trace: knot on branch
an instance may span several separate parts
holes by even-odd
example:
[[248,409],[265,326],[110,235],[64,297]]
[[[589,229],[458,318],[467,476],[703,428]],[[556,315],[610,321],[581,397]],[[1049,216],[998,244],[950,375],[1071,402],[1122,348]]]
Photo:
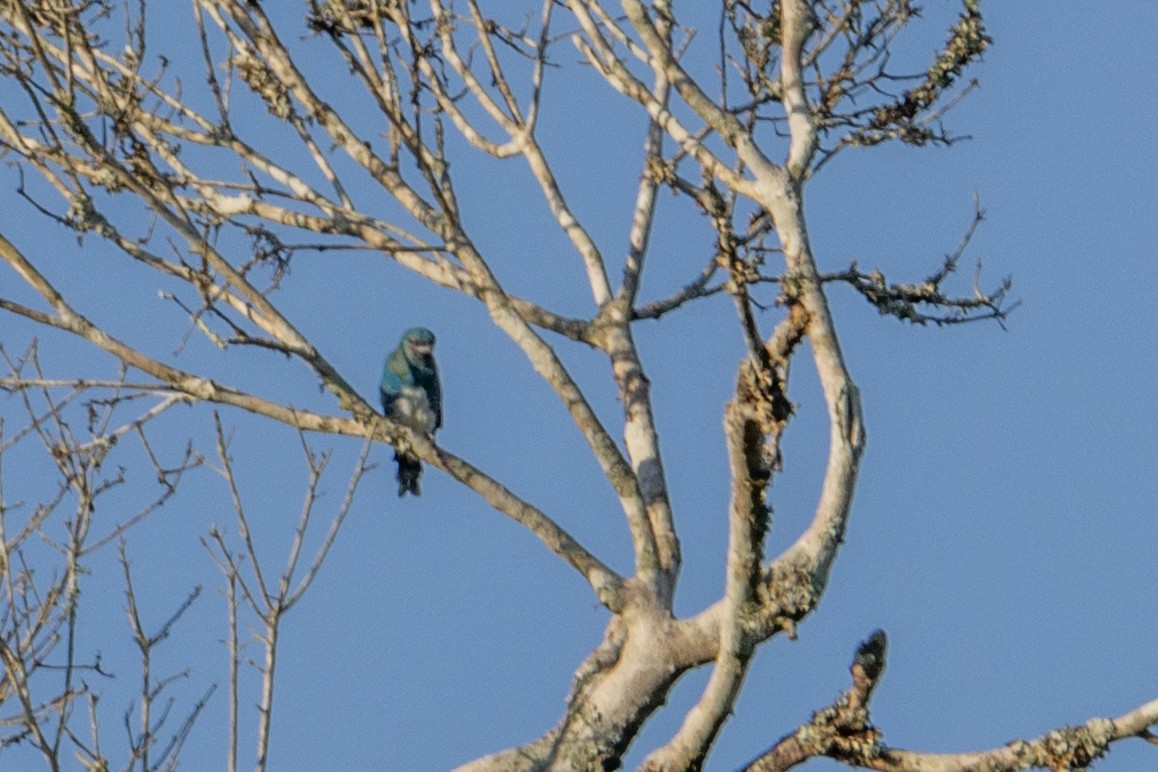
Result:
[[770,772],[790,769],[814,757],[825,756],[857,766],[875,766],[872,762],[886,753],[881,732],[870,723],[868,702],[885,668],[887,637],[883,630],[878,629],[859,645],[850,669],[854,683],[835,703],[813,714],[810,721],[783,738],[745,768],[745,772]]
[[93,200],[88,194],[81,190],[71,196],[69,211],[62,219],[63,224],[70,228],[79,235],[90,232],[94,232],[103,237],[107,238],[115,232],[107,219],[97,208]]
[[1046,767],[1056,772],[1087,769],[1095,760],[1104,755],[1114,734],[1113,723],[1107,719],[1097,718],[1082,726],[1061,728],[1051,731],[1035,743],[1018,742],[1011,746],[1019,758],[1036,766]]
[[881,732],[870,724],[867,708],[860,706],[854,707],[848,704],[846,695],[838,703],[815,713],[809,723],[802,726],[797,730],[795,737],[809,756],[827,756],[832,758],[866,760],[877,758],[881,753]]
[[293,107],[287,88],[271,69],[248,47],[242,47],[230,58],[229,63],[251,90],[265,102],[268,112],[281,120],[287,120],[293,113]]
[[646,178],[655,183],[676,189],[678,178],[675,165],[672,161],[657,155],[649,155],[646,160],[644,171]]
[[744,458],[745,478],[752,483],[753,511],[770,514],[763,500],[773,473],[783,467],[779,445],[780,438],[794,411],[794,406],[788,397],[787,374],[789,361],[796,346],[803,339],[805,314],[794,304],[788,316],[782,321],[769,341],[761,345],[750,310],[746,303],[740,303],[741,316],[749,348],[749,357],[742,363],[737,380],[735,402],[729,404],[726,423],[735,425],[728,428],[729,435],[740,439]]
[[774,366],[755,367],[749,360],[742,369],[737,385],[737,394],[744,416],[752,419],[761,435],[779,436],[793,413],[793,406],[786,393],[786,386],[781,375]]
[[760,615],[756,622],[767,627],[778,627],[786,631],[791,638],[795,638],[795,625],[814,609],[819,599],[820,589],[812,572],[808,567],[794,563],[775,562],[767,569],[756,593]]

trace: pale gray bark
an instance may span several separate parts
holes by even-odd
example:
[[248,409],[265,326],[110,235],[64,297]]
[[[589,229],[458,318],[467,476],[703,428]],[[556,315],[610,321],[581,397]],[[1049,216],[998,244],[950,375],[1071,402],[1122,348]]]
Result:
[[[80,2],[0,0],[1,47],[34,108],[25,115],[0,104],[0,146],[58,193],[77,232],[93,232],[167,280],[181,282],[209,313],[190,313],[195,326],[220,347],[251,345],[282,352],[337,398],[334,414],[303,410],[184,370],[111,335],[84,317],[37,266],[43,257],[0,237],[0,256],[43,301],[40,309],[0,296],[0,310],[77,336],[151,379],[137,389],[159,395],[158,411],[177,401],[237,408],[310,434],[332,434],[403,447],[524,527],[582,576],[612,616],[600,644],[578,668],[562,717],[540,739],[467,763],[463,771],[615,769],[641,728],[688,669],[710,666],[708,684],[674,736],[648,753],[644,770],[698,770],[733,708],[754,650],[774,635],[792,632],[821,600],[844,537],[866,438],[859,391],[847,367],[826,295],[827,284],[846,282],[883,312],[918,323],[1004,317],[1006,285],[956,298],[941,289],[970,238],[923,284],[890,284],[878,273],[820,271],[803,214],[806,184],[837,152],[894,140],[917,145],[949,141],[936,122],[964,90],[959,77],[988,44],[975,1],[963,0],[961,17],[927,73],[902,82],[885,69],[886,55],[912,14],[907,2],[719,3],[719,66],[711,76],[687,61],[678,39],[683,9],[666,1],[545,0],[527,5],[523,27],[512,26],[508,4],[370,1],[306,3],[310,28],[334,47],[389,129],[386,138],[363,136],[300,67],[289,41],[307,30],[278,28],[263,4],[241,0],[194,0],[211,110],[201,113],[153,61],[146,68],[144,39],[130,34],[123,51],[96,43],[96,7]],[[295,249],[374,249],[426,280],[476,299],[559,399],[614,491],[632,541],[633,567],[621,576],[542,511],[429,436],[378,416],[251,275],[252,262],[223,254],[207,232],[255,227],[269,240],[274,257],[288,260]],[[736,389],[723,414],[731,474],[725,590],[717,602],[684,619],[673,614],[681,566],[680,546],[644,359],[632,327],[725,292],[732,300],[749,356],[737,363]],[[572,46],[646,121],[622,280],[617,284],[588,224],[576,214],[536,123],[549,70],[562,46]],[[478,153],[526,167],[587,282],[593,310],[586,318],[570,318],[504,287],[459,209],[455,172],[443,138],[453,130]],[[764,555],[768,490],[779,468],[781,436],[790,424],[789,372],[807,340],[828,413],[829,454],[811,523],[782,555]],[[248,602],[264,622],[259,768],[265,764],[280,621],[319,570],[330,541],[300,578],[298,538],[281,577],[267,579],[249,542],[247,575],[235,550],[215,534],[209,545],[227,580],[235,652],[237,608]],[[1016,769],[1015,763],[1059,764],[1047,738],[999,750],[943,757],[882,750],[877,737],[837,747],[823,731],[805,723],[752,767],[779,770],[816,755],[887,770]],[[695,201],[717,246],[690,284],[669,297],[641,305],[638,295],[662,189]],[[621,426],[606,426],[566,367],[549,332],[603,354],[624,409]],[[235,132],[230,91],[245,86],[300,139],[301,167]],[[100,210],[104,191],[131,195],[158,219],[189,259],[172,258]],[[4,647],[7,675],[0,701],[15,694],[32,739],[53,759],[61,745],[45,732],[27,689],[28,652]],[[332,148],[404,216],[389,221],[359,210],[328,149]],[[1122,718],[1088,725],[1082,735],[1100,749],[1117,738],[1146,735],[1158,712],[1153,702]],[[866,677],[859,658],[852,691],[827,724],[867,732],[867,702],[880,671]],[[180,145],[223,150],[246,174],[223,181],[177,150]],[[761,328],[750,292],[760,284],[777,286],[784,313],[770,329]],[[11,391],[49,386],[16,371],[0,384]],[[237,766],[235,666],[229,768]],[[233,486],[227,444],[218,430],[221,471]],[[323,466],[306,448],[312,471],[306,513]],[[360,465],[330,535],[337,530],[362,473]],[[82,391],[111,387],[78,379],[69,383]],[[286,246],[304,233],[321,240],[305,246]],[[204,323],[205,316],[226,320],[224,334]],[[245,507],[234,503],[245,534]]]

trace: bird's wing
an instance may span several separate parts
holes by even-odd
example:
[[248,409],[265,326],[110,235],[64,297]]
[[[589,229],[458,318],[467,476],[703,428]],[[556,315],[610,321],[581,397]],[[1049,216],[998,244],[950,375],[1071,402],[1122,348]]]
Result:
[[384,414],[389,415],[394,402],[401,393],[404,387],[412,381],[410,370],[401,348],[397,348],[391,353],[385,362],[380,383],[380,393]]
[[435,430],[441,428],[443,417],[440,380],[438,374],[436,366],[432,365],[432,371],[428,382],[425,386],[428,402],[435,416]]

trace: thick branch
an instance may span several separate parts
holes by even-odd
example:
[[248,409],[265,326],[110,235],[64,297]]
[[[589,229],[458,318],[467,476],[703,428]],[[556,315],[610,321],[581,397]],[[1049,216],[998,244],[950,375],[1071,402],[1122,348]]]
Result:
[[781,38],[782,55],[780,80],[789,129],[790,143],[785,168],[794,179],[802,179],[805,175],[817,145],[817,129],[804,86],[803,67],[804,45],[812,31],[812,10],[804,0],[786,0],[781,6],[782,33]]

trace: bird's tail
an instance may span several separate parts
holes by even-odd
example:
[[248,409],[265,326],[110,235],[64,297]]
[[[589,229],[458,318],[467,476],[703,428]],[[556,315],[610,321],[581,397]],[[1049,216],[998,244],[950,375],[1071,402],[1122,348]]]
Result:
[[394,457],[397,464],[397,480],[399,484],[399,496],[402,497],[409,493],[420,496],[420,487],[419,482],[423,472],[421,462],[411,455],[395,452]]

